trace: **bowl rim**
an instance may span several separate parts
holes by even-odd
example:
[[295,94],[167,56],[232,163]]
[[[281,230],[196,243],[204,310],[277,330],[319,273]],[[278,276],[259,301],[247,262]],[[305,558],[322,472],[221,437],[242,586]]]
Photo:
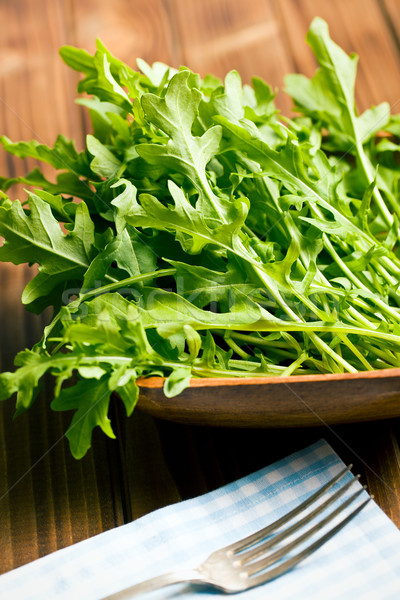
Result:
[[[207,377],[191,378],[190,385],[191,388],[211,387],[217,386],[219,387],[255,385],[273,385],[282,384],[289,385],[295,383],[316,383],[330,381],[337,381],[346,380],[351,381],[356,380],[388,378],[400,377],[400,368],[390,368],[381,370],[363,371],[352,373],[318,374],[281,376],[277,375],[265,376],[241,377]],[[159,376],[152,376],[150,377],[139,377],[136,382],[140,388],[161,388],[167,378]]]

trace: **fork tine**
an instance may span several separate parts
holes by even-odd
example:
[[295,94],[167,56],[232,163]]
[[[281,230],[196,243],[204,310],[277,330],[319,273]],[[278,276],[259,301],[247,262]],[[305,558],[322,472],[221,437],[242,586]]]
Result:
[[[246,565],[245,569],[248,575],[254,574],[262,570],[275,563],[284,556],[289,554],[289,552],[304,542],[317,532],[323,527],[330,522],[348,506],[366,489],[364,487],[356,492],[329,514],[310,529],[287,544],[283,546],[275,552],[264,558]],[[334,528],[330,531],[333,531],[337,528]],[[324,535],[321,539],[325,539]],[[318,545],[315,549],[319,547]]]
[[228,554],[234,554],[260,541],[288,522],[312,504],[349,472],[353,465],[351,463],[341,471],[334,477],[320,488],[311,496],[291,511],[280,518],[273,523],[258,531],[226,547],[225,550]]
[[359,474],[353,479],[342,486],[335,493],[330,495],[327,499],[304,517],[279,533],[270,538],[265,542],[247,550],[237,556],[243,565],[264,553],[269,549],[275,546],[303,527],[305,525],[313,520],[319,515],[323,513],[327,508],[337,500],[351,487],[353,483],[359,479]]
[[264,573],[250,578],[251,583],[251,587],[266,583],[286,573],[321,547],[326,542],[331,538],[356,516],[368,503],[371,499],[371,497],[366,500],[347,516],[347,517],[308,547],[302,551],[285,561],[278,566]]

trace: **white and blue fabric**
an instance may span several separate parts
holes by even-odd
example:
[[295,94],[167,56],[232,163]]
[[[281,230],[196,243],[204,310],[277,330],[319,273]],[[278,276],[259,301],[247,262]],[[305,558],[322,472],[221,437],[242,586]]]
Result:
[[[345,466],[329,445],[323,440],[259,471],[205,495],[160,509],[124,526],[109,531],[52,554],[0,576],[0,599],[7,600],[96,600],[139,581],[165,572],[199,564],[213,551],[266,526],[293,508],[341,470]],[[398,600],[400,596],[400,531],[371,500],[356,517],[322,547],[290,572],[267,584],[234,596],[238,600],[355,600]],[[230,597],[213,590],[180,584],[145,595],[146,600],[201,600]],[[355,490],[361,485],[356,481],[350,488]],[[367,498],[367,492],[363,491],[360,499]]]

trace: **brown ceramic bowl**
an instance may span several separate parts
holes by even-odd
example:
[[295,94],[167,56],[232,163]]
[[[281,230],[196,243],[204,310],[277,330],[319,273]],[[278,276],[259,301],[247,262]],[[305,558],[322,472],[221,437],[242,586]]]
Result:
[[154,416],[173,421],[193,424],[235,427],[298,427],[370,421],[400,416],[400,368],[357,373],[276,377],[192,379],[191,385],[178,396],[167,399],[162,392],[163,378],[157,377],[139,380],[140,390],[138,408]]

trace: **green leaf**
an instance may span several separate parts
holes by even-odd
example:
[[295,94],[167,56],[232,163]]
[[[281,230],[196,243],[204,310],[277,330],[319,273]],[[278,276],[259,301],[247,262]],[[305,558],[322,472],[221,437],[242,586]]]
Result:
[[98,366],[78,366],[77,369],[79,373],[79,375],[85,379],[94,379],[98,380],[100,379],[105,375],[106,371],[102,368]]
[[215,94],[213,100],[213,104],[218,114],[234,121],[239,120],[245,116],[244,106],[244,98],[241,77],[237,71],[230,71],[225,78],[223,92],[222,94]]
[[257,286],[249,282],[245,272],[239,270],[236,264],[232,261],[228,263],[228,269],[226,273],[220,272],[196,265],[191,265],[177,261],[169,260],[170,264],[175,267],[176,271],[175,277],[178,293],[185,298],[197,306],[201,308],[213,302],[221,304],[221,309],[225,311],[229,310],[229,305],[237,294],[252,295],[253,299],[258,290]]
[[137,189],[132,183],[126,180],[121,180],[113,185],[113,188],[118,188],[124,183],[126,184],[125,188],[111,203],[116,209],[116,214],[115,221],[117,232],[121,233],[126,225],[126,217],[131,214],[134,215],[138,205],[137,200]]
[[20,412],[30,406],[35,399],[38,391],[41,379],[47,371],[49,367],[49,362],[40,355],[30,350],[25,350],[17,355],[16,363],[20,368],[14,373],[7,372],[0,374],[0,400],[6,399],[17,392],[17,411]]
[[[337,149],[356,154],[368,186],[374,179],[373,168],[368,156],[362,147],[374,133],[388,124],[390,114],[389,105],[385,103],[368,111],[359,118],[355,106],[354,91],[356,74],[357,56],[353,54],[349,56],[337,45],[330,39],[327,23],[317,16],[313,21],[307,35],[307,40],[315,54],[320,66],[313,78],[309,79],[301,75],[292,75],[286,78],[286,89],[295,101],[296,108],[327,126],[339,142]],[[380,212],[388,225],[392,225],[392,218],[378,190],[374,190],[374,196]]]
[[35,195],[49,204],[52,209],[53,214],[60,220],[62,220],[66,223],[73,222],[75,218],[77,209],[77,204],[73,202],[69,199],[65,199],[61,194],[57,195],[54,195],[44,190],[36,190]]
[[165,381],[163,388],[165,396],[169,398],[173,397],[179,394],[190,385],[191,373],[190,367],[181,367],[174,370],[168,377]]
[[245,126],[234,125],[222,117],[218,117],[218,121],[232,134],[234,140],[239,143],[248,157],[258,162],[266,175],[279,178],[290,192],[294,194],[299,194],[308,202],[314,202],[330,213],[337,223],[334,227],[344,227],[347,231],[367,244],[367,248],[375,244],[375,240],[373,240],[361,230],[342,212],[335,207],[336,201],[333,193],[334,185],[338,183],[334,172],[324,160],[322,151],[318,153],[319,178],[316,180],[311,178],[305,169],[302,151],[297,141],[289,137],[285,146],[278,151],[272,148],[260,138],[256,129]]
[[175,170],[186,175],[204,198],[208,200],[211,207],[218,212],[217,203],[206,176],[206,165],[219,149],[221,134],[221,128],[215,125],[200,137],[194,136],[191,129],[198,114],[198,109],[201,98],[201,92],[194,88],[190,88],[188,84],[191,73],[187,69],[175,74],[169,83],[165,96],[161,98],[153,94],[144,94],[141,100],[145,118],[169,137],[167,144],[141,144],[137,145],[137,151],[141,157],[151,164],[161,164],[173,171]]
[[114,58],[98,39],[97,41],[97,51],[93,57],[85,51],[68,46],[64,46],[60,51],[61,56],[66,63],[72,68],[87,75],[84,79],[79,82],[78,89],[81,92],[85,91],[89,94],[92,94],[102,100],[111,102],[119,106],[126,111],[130,110],[132,105],[128,96],[122,86],[129,84],[132,89],[132,78],[135,79],[135,73],[120,61]]
[[93,98],[80,98],[75,102],[89,109],[89,112],[92,124],[94,137],[95,136],[101,143],[106,144],[111,142],[116,131],[116,128],[113,119],[115,117],[120,117],[124,125],[125,133],[127,129],[129,135],[129,125],[125,118],[125,111],[120,107],[110,102],[102,101],[95,97]]
[[97,139],[91,135],[87,135],[87,146],[89,151],[94,157],[90,164],[92,171],[102,177],[111,178],[115,177],[122,167],[121,161],[117,159],[113,153]]
[[[116,281],[121,279],[120,270],[132,277],[137,276],[143,273],[150,273],[155,271],[156,267],[156,255],[152,249],[134,229],[130,228],[124,230],[107,244],[104,249],[100,251],[91,263],[85,275],[82,287],[83,290],[90,290],[103,284],[106,278]],[[141,287],[142,284],[139,282],[135,285]]]
[[69,170],[76,175],[80,175],[90,177],[91,173],[89,167],[86,156],[83,152],[79,154],[76,150],[73,142],[62,135],[58,135],[54,147],[52,148],[35,140],[18,142],[14,143],[5,136],[0,136],[0,141],[4,149],[9,153],[22,158],[30,157],[49,164],[56,169],[61,170]]
[[0,260],[20,264],[26,262],[30,264],[35,263],[39,264],[39,272],[28,284],[23,293],[22,300],[32,311],[39,311],[50,304],[58,304],[65,287],[75,287],[74,282],[81,280],[96,252],[94,245],[94,226],[84,202],[77,205],[74,228],[71,232],[64,234],[59,224],[53,216],[49,204],[43,201],[39,196],[32,194],[29,201],[30,210],[25,212],[19,201],[13,202],[11,206],[0,206],[0,234],[6,239],[0,250]]
[[85,50],[76,48],[71,46],[65,45],[60,50],[60,55],[66,64],[73,69],[80,72],[85,74],[91,77],[95,77],[96,73],[96,70],[93,65],[93,57]]
[[[56,178],[56,184],[47,180],[37,167],[25,176],[21,176],[9,178],[0,177],[0,189],[6,191],[12,186],[19,183],[41,188],[52,195],[57,195],[64,194],[84,200],[91,209],[94,205],[94,192],[92,191],[88,182],[79,178],[77,174],[70,172],[60,173]],[[71,202],[69,207],[73,213],[75,209],[69,198],[65,199],[60,203],[56,200],[50,203],[48,196],[45,200],[54,207],[57,211],[64,202]],[[55,216],[61,216],[69,220],[63,210]],[[36,194],[40,196],[40,190],[35,189]]]
[[243,198],[231,203],[230,212],[231,223],[212,228],[208,226],[201,212],[192,206],[181,189],[170,180],[168,187],[175,204],[173,208],[164,206],[156,197],[144,193],[140,197],[140,205],[136,199],[136,190],[128,180],[120,180],[117,185],[126,185],[121,201],[119,196],[113,202],[119,210],[119,214],[124,213],[123,219],[135,227],[152,228],[159,230],[168,230],[178,232],[177,238],[186,252],[193,254],[200,253],[207,244],[217,244],[229,249],[235,246],[239,230],[245,219],[248,207]]
[[155,88],[159,88],[165,80],[167,77],[168,79],[177,73],[177,70],[161,62],[157,61],[149,65],[146,61],[141,58],[137,58],[136,63],[139,68],[147,77]]
[[144,327],[156,327],[160,334],[167,337],[169,334],[181,331],[185,325],[190,325],[193,329],[200,330],[216,328],[217,329],[232,329],[236,326],[243,327],[257,322],[263,313],[255,302],[243,294],[236,293],[229,311],[222,313],[216,313],[198,308],[187,300],[177,294],[157,288],[144,288],[141,299],[142,315],[142,320]]
[[62,390],[58,397],[53,400],[51,404],[51,408],[56,411],[61,411],[76,410],[71,423],[66,433],[69,442],[72,455],[78,459],[83,457],[91,446],[92,431],[98,425],[106,435],[111,438],[115,438],[108,415],[109,404],[111,392],[106,378],[99,381],[81,380],[75,385]]
[[100,52],[96,52],[94,59],[94,63],[97,67],[98,75],[98,85],[102,87],[109,92],[109,93],[114,101],[116,96],[121,104],[121,98],[124,102],[124,105],[130,105],[131,103],[127,94],[113,75],[111,71],[111,61],[109,61],[109,56],[107,56],[107,52]]
[[137,372],[134,368],[129,368],[127,364],[125,364],[116,369],[111,376],[109,382],[109,387],[117,393],[121,398],[125,407],[128,418],[132,413],[139,397],[139,386],[136,384]]
[[201,337],[196,330],[189,325],[184,325],[183,329],[188,347],[189,351],[190,359],[193,360],[197,357],[200,351],[202,343]]
[[386,128],[390,118],[390,106],[386,101],[377,106],[374,106],[367,110],[358,117],[357,123],[359,139],[361,140],[364,145],[380,131]]

